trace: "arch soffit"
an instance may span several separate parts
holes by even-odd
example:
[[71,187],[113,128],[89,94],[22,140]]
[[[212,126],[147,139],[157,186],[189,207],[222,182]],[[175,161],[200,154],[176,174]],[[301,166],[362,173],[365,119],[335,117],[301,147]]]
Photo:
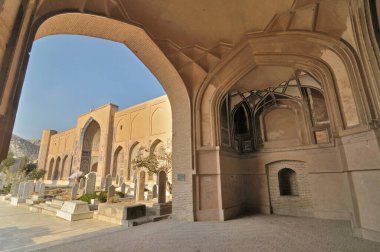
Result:
[[121,145],[119,145],[115,148],[114,155],[115,156],[121,151],[124,149]]
[[[302,164],[306,165],[306,161],[300,160],[275,160],[277,161],[273,161],[265,164],[265,167],[268,168],[274,165],[276,165],[282,163],[287,163]],[[294,170],[294,168],[290,167],[285,167],[283,168],[288,168]]]
[[100,132],[101,134],[102,129],[98,121],[92,117],[90,117],[86,122],[83,127],[81,132],[80,141],[81,145],[83,145],[83,142],[85,134],[89,126],[93,123],[97,123],[98,127],[99,125]]
[[161,143],[162,143],[164,142],[160,139],[158,138],[154,140],[150,146],[149,150],[149,154],[150,153],[152,154],[157,146]]
[[130,144],[131,147],[129,149],[129,155],[130,157],[133,151],[140,143],[139,141],[135,141],[131,146]]
[[[236,82],[253,69],[258,66],[292,66],[296,68],[314,73],[318,76],[323,84],[326,91],[326,104],[334,124],[339,125],[339,129],[343,128],[343,123],[339,109],[330,101],[338,96],[335,85],[336,81],[335,76],[336,76],[334,67],[321,58],[322,54],[328,50],[334,53],[344,65],[356,103],[359,121],[362,126],[366,119],[366,112],[368,112],[368,105],[358,96],[359,90],[363,85],[360,77],[361,73],[353,52],[345,43],[324,35],[302,32],[288,32],[286,33],[281,33],[254,35],[250,35],[225,57],[221,62],[208,76],[202,85],[197,95],[195,105],[195,110],[202,112],[196,115],[197,134],[196,139],[198,148],[205,146],[212,146],[217,145],[219,130],[213,130],[212,126],[218,129],[217,124],[219,117],[219,107],[222,99],[225,94]],[[302,48],[308,48],[310,49],[302,52]]]

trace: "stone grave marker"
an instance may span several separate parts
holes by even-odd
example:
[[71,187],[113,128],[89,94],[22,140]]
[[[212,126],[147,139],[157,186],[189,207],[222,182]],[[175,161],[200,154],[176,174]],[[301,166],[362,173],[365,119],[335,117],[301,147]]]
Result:
[[79,182],[79,189],[83,189],[85,186],[85,179],[83,178],[81,178]]
[[105,179],[105,190],[109,190],[108,189],[112,184],[112,176],[109,174],[108,174]]
[[26,187],[26,182],[20,182],[18,187],[17,194],[16,196],[18,197],[22,197],[24,192],[24,188]]
[[124,195],[125,194],[127,193],[127,189],[128,189],[126,184],[123,182],[121,185],[121,191]]
[[39,193],[42,182],[38,182],[40,181],[36,182],[35,189],[34,187],[34,192]]
[[28,193],[27,197],[29,198],[34,191],[35,189],[35,184],[33,180],[30,180],[27,182],[28,186]]
[[90,173],[86,175],[85,190],[85,194],[93,194],[95,192],[96,178],[96,173],[94,172],[90,172]]
[[13,197],[17,196],[20,183],[19,181],[13,180],[11,188],[11,196]]
[[124,181],[124,177],[122,176],[120,176],[118,181],[118,185],[121,186]]
[[45,183],[40,183],[39,185],[39,189],[38,194],[39,198],[43,198],[45,193]]
[[167,180],[166,173],[164,171],[160,171],[158,175],[158,203],[165,203],[166,201],[166,184]]
[[23,182],[25,183],[24,186],[22,194],[22,198],[26,198],[30,197],[31,192],[34,190],[34,183],[33,181],[29,181],[27,182]]
[[[140,171],[137,182],[137,189],[136,196],[136,200],[141,201],[145,200],[144,199],[145,181],[145,173],[144,171]],[[136,191],[136,188],[135,189]]]
[[90,211],[87,203],[82,201],[74,200],[72,201],[65,201],[62,206],[60,210],[58,210],[56,216],[60,218],[62,218],[69,221],[73,221],[85,219],[93,218],[93,212]]
[[78,183],[75,183],[72,188],[71,193],[71,200],[76,200],[78,191],[79,185]]
[[111,202],[111,198],[115,195],[115,186],[111,185],[108,189],[107,198],[107,202]]
[[152,196],[153,198],[157,198],[157,185],[154,185],[152,188]]

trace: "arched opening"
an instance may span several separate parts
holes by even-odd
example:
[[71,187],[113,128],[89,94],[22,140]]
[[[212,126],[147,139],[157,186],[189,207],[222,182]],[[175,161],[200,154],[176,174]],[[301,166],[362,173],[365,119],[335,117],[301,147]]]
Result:
[[120,146],[115,150],[113,158],[113,163],[112,176],[114,179],[117,175],[120,176],[124,176],[124,151],[122,147]]
[[282,196],[298,196],[298,191],[297,176],[295,171],[289,168],[283,168],[285,169],[281,169],[278,173],[278,177],[280,194]]
[[[250,152],[255,152],[265,149],[286,148],[304,145],[327,144],[331,142],[331,125],[325,99],[325,91],[320,80],[313,74],[305,71],[288,67],[278,67],[267,66],[258,67],[235,84],[221,102],[220,119],[221,144],[224,149],[236,150],[241,153]],[[269,76],[271,72],[277,72],[274,76]],[[253,87],[256,82],[260,89]],[[266,84],[263,76],[267,76]],[[231,130],[229,124],[233,126]]]
[[96,174],[98,167],[98,162],[94,162],[96,163],[93,163],[91,168],[91,172],[95,172]]
[[56,160],[55,165],[55,167],[53,175],[52,180],[58,180],[60,176],[60,165],[61,159],[59,156]]
[[[233,137],[235,151],[242,152],[251,150],[251,129],[250,124],[251,126],[250,118],[251,118],[249,110],[249,107],[243,102],[237,106],[235,110],[230,114],[232,114],[233,130],[233,134],[231,134]],[[223,116],[221,118],[225,117],[227,116]]]
[[68,155],[64,156],[62,163],[62,165],[60,179],[66,178],[70,176],[70,171],[68,165],[69,165],[68,156],[66,156]]
[[101,130],[100,126],[98,122],[94,120],[90,120],[87,125],[87,126],[84,130],[83,136],[81,160],[81,165],[80,170],[87,174],[88,173],[90,172],[90,166],[92,172],[93,168],[97,170],[98,161],[99,157],[99,146],[101,134]]
[[128,181],[132,180],[133,181],[136,179],[134,169],[132,166],[133,166],[133,161],[136,157],[137,156],[139,151],[140,151],[140,146],[139,142],[135,142],[131,147],[129,151],[128,165],[127,178]]
[[248,114],[245,108],[241,104],[236,110],[233,116],[234,128],[234,134],[237,136],[244,135],[249,133],[249,123]]
[[[161,154],[162,155],[163,155],[165,151],[165,148],[163,143],[162,140],[158,139],[154,140],[150,147],[149,153],[154,155],[159,158]],[[157,175],[152,172],[148,172],[148,179],[149,181],[153,181]],[[159,167],[162,164],[158,164]],[[160,163],[160,160],[159,161]]]
[[54,159],[53,157],[50,161],[49,165],[49,169],[47,175],[47,179],[50,180],[51,180],[53,172],[54,163]]
[[[32,33],[26,42],[28,49],[32,44],[32,40],[55,34],[71,34],[84,35],[103,38],[124,44],[129,47],[152,72],[160,82],[164,88],[169,98],[170,103],[173,108],[172,112],[173,120],[173,131],[177,135],[173,140],[173,149],[178,150],[181,155],[178,155],[175,161],[181,164],[178,168],[180,173],[187,174],[187,179],[191,180],[192,167],[191,140],[191,117],[190,102],[187,91],[183,81],[177,71],[161,51],[143,29],[132,25],[114,20],[109,18],[79,13],[67,13],[54,15],[50,13],[37,20],[32,26]],[[82,159],[82,152],[79,157],[74,158],[73,165],[73,169],[79,169],[87,172],[91,170],[91,165],[95,163],[88,158],[88,160]],[[187,197],[176,202],[184,201],[186,205],[193,205],[192,197]],[[192,190],[192,183],[185,183],[180,190]],[[193,215],[191,211],[186,211],[182,216],[187,219],[193,219]],[[25,57],[19,64],[26,68],[28,57]],[[17,98],[20,94],[22,83],[17,84]],[[98,169],[103,166],[103,162],[98,161]],[[20,71],[20,80],[25,73],[25,71]],[[106,175],[110,171],[101,171]],[[77,146],[81,146],[82,142],[80,141]],[[109,163],[104,166],[110,167]],[[176,153],[174,150],[173,154],[175,157]],[[11,130],[7,128],[6,131]]]
[[150,154],[155,154],[157,155],[160,150],[163,150],[161,149],[165,147],[164,146],[162,140],[158,139],[157,139],[155,140],[154,140],[150,147]]

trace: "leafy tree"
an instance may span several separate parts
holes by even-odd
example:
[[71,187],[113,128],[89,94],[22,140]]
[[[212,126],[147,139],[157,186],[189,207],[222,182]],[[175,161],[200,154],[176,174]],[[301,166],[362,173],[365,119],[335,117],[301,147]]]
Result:
[[28,180],[39,180],[39,179],[43,178],[46,172],[45,170],[41,169],[39,169],[35,168],[35,169],[28,173],[26,176]]
[[132,167],[135,171],[138,168],[146,168],[149,172],[157,174],[157,173],[161,171],[165,171],[167,173],[171,172],[172,168],[172,154],[171,152],[167,152],[164,147],[159,148],[157,154],[153,153],[149,153],[149,155],[145,156],[144,157],[144,152],[148,152],[146,148],[144,147],[140,147],[135,159],[132,160]]
[[140,147],[135,159],[132,160],[132,167],[135,171],[138,168],[146,168],[149,172],[156,173],[157,173],[158,164],[159,164],[158,160],[156,155],[152,153],[150,155],[146,156],[143,155],[144,151],[148,152],[147,151],[145,147]]
[[8,172],[9,168],[13,165],[14,165],[15,161],[14,154],[10,151],[9,151],[7,156],[8,157],[4,159],[0,164],[0,171],[7,172]]
[[38,180],[44,176],[46,172],[45,170],[37,168],[37,164],[30,161],[27,157],[23,157],[22,159],[24,164],[22,170],[23,173],[25,177],[29,180]]
[[26,157],[25,160],[24,165],[22,169],[24,173],[26,176],[30,173],[37,169],[37,164],[35,163],[30,162]]
[[172,170],[172,152],[170,152],[166,151],[164,147],[162,145],[158,150],[157,158],[159,163],[158,171],[164,170],[167,174],[171,172]]

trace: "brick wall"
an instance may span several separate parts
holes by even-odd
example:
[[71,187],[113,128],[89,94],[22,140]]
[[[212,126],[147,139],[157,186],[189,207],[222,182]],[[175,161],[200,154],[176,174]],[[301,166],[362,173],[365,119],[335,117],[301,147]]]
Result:
[[[296,161],[278,161],[268,165],[268,178],[269,184],[270,198],[272,210],[274,214],[286,215],[301,216],[313,216],[313,211],[310,187],[308,179],[308,173],[306,165],[304,162]],[[290,185],[297,188],[297,192],[292,195],[280,195],[279,176],[279,171],[285,168],[289,168],[296,172],[296,185]]]

